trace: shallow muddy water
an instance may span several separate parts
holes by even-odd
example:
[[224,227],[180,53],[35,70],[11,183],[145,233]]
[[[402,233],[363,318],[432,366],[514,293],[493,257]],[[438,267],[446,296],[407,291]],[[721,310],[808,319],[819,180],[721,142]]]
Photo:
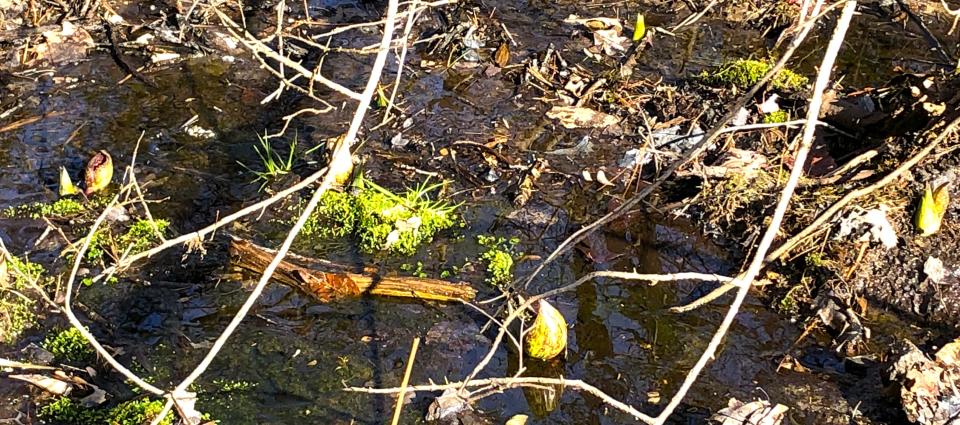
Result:
[[[149,199],[165,199],[151,208],[157,217],[169,219],[178,234],[193,230],[264,196],[242,164],[256,164],[256,134],[277,127],[280,118],[305,104],[296,98],[263,107],[258,103],[277,86],[248,59],[228,64],[214,56],[189,60],[146,74],[157,88],[134,79],[117,84],[124,76],[107,54],[96,54],[80,64],[56,71],[57,77],[78,77],[79,82],[11,77],[5,82],[23,104],[17,118],[49,113],[45,118],[0,136],[0,207],[54,198],[59,167],[66,166],[76,181],[90,152],[108,149],[118,167],[128,164],[142,132],[136,167]],[[226,424],[283,423],[385,423],[394,403],[392,398],[340,391],[345,386],[397,386],[400,381],[413,337],[423,337],[410,382],[417,383],[461,380],[486,353],[492,333],[480,331],[486,320],[467,306],[375,299],[320,304],[286,286],[271,283],[256,308],[197,385],[199,409]],[[601,278],[559,298],[554,302],[572,327],[566,362],[530,366],[533,374],[581,379],[621,400],[654,415],[669,399],[726,312],[723,303],[678,316],[665,310],[708,290],[691,283],[648,285]],[[206,256],[181,259],[179,251],[154,258],[115,284],[81,288],[79,299],[91,328],[108,345],[124,349],[123,360],[161,386],[171,385],[191,371],[246,296],[251,278],[228,270],[223,236],[211,243]],[[829,339],[793,348],[803,328],[751,298],[735,323],[722,348],[676,414],[674,423],[701,423],[730,399],[766,399],[787,405],[792,424],[850,423],[859,405],[861,423],[890,422],[890,410],[878,405],[880,380],[876,370],[854,371],[830,350]],[[397,173],[394,161],[424,169],[439,164],[435,151],[457,140],[483,141],[496,131],[506,131],[512,141],[530,142],[510,154],[519,158],[532,152],[573,146],[583,133],[559,130],[541,119],[543,106],[524,96],[516,98],[511,80],[467,68],[415,73],[404,78],[405,108],[423,112],[405,134],[422,142],[403,149],[390,149],[391,129],[372,132],[361,150],[368,177],[397,189],[421,176]],[[477,234],[520,237],[519,251],[542,257],[595,213],[605,210],[607,199],[592,190],[562,182],[547,186],[543,197],[518,210],[489,187],[476,188],[446,162],[440,172],[454,183],[466,227],[443,235],[412,258],[363,257],[348,243],[300,253],[374,264],[390,274],[419,261],[430,276],[480,254]],[[594,270],[633,270],[651,273],[690,271],[733,275],[739,266],[727,251],[701,237],[695,225],[636,215],[591,241],[590,256],[575,253],[553,266],[529,290],[532,294],[554,288]],[[625,423],[631,419],[567,388],[556,405],[533,390],[512,390],[480,400],[474,423],[501,423],[515,413],[532,414],[536,423]],[[722,24],[712,24],[693,35],[695,48],[685,53],[690,39],[666,39],[644,64],[641,72],[673,81],[724,59],[763,47],[763,38],[736,36]],[[615,13],[611,7],[550,4],[529,15],[527,3],[497,3],[498,16],[520,43],[515,50],[518,59],[542,52],[548,44],[571,45],[569,31],[555,24],[571,13],[594,14]],[[349,112],[347,108],[298,123],[296,130],[304,150],[338,134]],[[557,174],[576,174],[584,163],[614,163],[631,145],[603,144],[587,157],[550,159]],[[0,220],[0,233],[16,255],[27,251],[44,223]],[[481,377],[510,375],[518,366],[510,351],[502,348]],[[360,84],[357,62],[329,61],[326,69],[348,86]],[[404,411],[404,423],[419,423],[436,393],[417,393]],[[273,224],[251,218],[229,231],[268,241]],[[787,353],[801,359],[813,372],[776,371],[779,362]],[[458,276],[480,290],[482,297],[495,295],[478,270]],[[19,406],[12,398],[29,391],[18,385],[5,391],[3,413]],[[110,375],[99,378],[116,395],[128,394]],[[309,174],[321,165],[300,160],[294,172]],[[210,138],[192,136],[185,130],[194,125],[213,132]],[[884,79],[882,75],[852,72],[851,81]],[[531,270],[537,260],[520,261],[517,275]],[[37,329],[18,345],[43,339]],[[650,24],[669,20],[665,13],[651,15]],[[325,8],[355,6],[331,0]],[[513,124],[505,130],[497,124],[505,119]],[[60,267],[48,254],[38,257]],[[45,326],[64,323],[55,316]],[[4,354],[20,347],[3,347]]]

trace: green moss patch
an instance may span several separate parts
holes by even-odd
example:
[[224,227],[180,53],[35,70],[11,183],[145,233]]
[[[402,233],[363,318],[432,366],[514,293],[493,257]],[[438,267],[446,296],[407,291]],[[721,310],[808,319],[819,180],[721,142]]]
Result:
[[[145,425],[150,423],[162,410],[164,402],[160,400],[139,399],[122,403],[110,409],[92,408],[87,408],[67,397],[62,397],[57,400],[40,408],[38,413],[41,418],[48,422],[76,425]],[[173,424],[173,414],[169,413],[159,424],[168,425]]]
[[402,255],[413,255],[421,244],[431,241],[438,232],[452,227],[459,222],[455,211],[458,206],[431,199],[429,194],[440,188],[440,184],[430,186],[424,185],[396,194],[361,177],[351,193],[330,191],[325,193],[320,203],[305,225],[300,236],[311,238],[337,238],[352,235],[358,239],[360,249],[365,253],[385,252]]
[[69,328],[47,337],[42,344],[43,348],[53,354],[58,361],[69,363],[82,363],[88,361],[93,357],[94,351],[78,329],[74,328]]
[[[773,66],[770,62],[750,59],[739,59],[722,65],[712,72],[703,72],[700,76],[705,83],[711,85],[732,85],[742,88],[749,88],[756,84]],[[798,90],[810,82],[807,78],[791,70],[783,69],[775,75],[770,83],[773,88],[781,90]]]
[[43,277],[44,268],[38,264],[12,257],[6,261],[0,259],[0,343],[11,343],[26,329],[36,322],[33,282],[42,287],[50,286],[51,280]]
[[508,240],[502,237],[478,235],[478,243],[488,249],[481,254],[480,258],[487,264],[487,274],[486,281],[491,284],[497,286],[503,286],[509,284],[513,279],[513,272],[514,258],[521,256],[514,249],[520,239],[512,238]]

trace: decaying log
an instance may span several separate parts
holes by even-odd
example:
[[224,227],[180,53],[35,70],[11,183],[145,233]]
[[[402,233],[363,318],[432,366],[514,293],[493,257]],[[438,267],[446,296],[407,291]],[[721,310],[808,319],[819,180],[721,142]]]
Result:
[[[323,302],[366,295],[388,296],[443,301],[470,301],[476,296],[476,290],[464,283],[453,283],[441,280],[402,276],[383,276],[373,267],[343,265],[328,261],[308,258],[290,253],[279,265],[271,279],[297,288]],[[256,274],[262,274],[275,255],[275,251],[257,245],[245,240],[233,238],[230,243],[229,254],[233,265]]]

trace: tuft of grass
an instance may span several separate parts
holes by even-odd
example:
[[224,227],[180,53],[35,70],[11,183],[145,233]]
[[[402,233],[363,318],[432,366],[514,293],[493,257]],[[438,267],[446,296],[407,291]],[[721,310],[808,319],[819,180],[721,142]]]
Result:
[[[710,73],[704,71],[700,76],[705,83],[712,85],[732,85],[742,88],[753,87],[773,66],[770,62],[750,59],[738,59],[721,65],[718,69]],[[810,82],[807,78],[791,70],[783,69],[774,76],[770,83],[773,88],[781,90],[798,90]]]
[[51,285],[50,279],[43,277],[43,266],[13,257],[7,260],[0,259],[0,343],[12,343],[26,329],[35,323],[34,300],[29,295],[33,293],[32,282],[42,287]]
[[[62,397],[40,408],[38,412],[39,417],[47,422],[77,425],[147,425],[161,412],[164,404],[163,400],[155,400],[145,399],[133,400],[122,403],[110,409],[88,408],[67,397]],[[159,423],[163,425],[171,425],[173,421],[173,415],[171,411]]]
[[502,237],[478,235],[478,243],[488,249],[480,255],[480,259],[487,263],[487,274],[486,281],[492,285],[499,286],[503,286],[509,284],[513,279],[513,270],[514,259],[522,254],[515,252],[515,247],[519,242],[519,238],[512,238],[508,240]]
[[90,360],[94,354],[94,350],[83,336],[77,328],[70,328],[61,331],[53,335],[48,335],[42,344],[42,347],[54,355],[57,360],[66,363],[83,363]]
[[255,175],[254,182],[258,181],[262,181],[260,188],[261,192],[269,182],[292,171],[297,144],[297,137],[292,138],[288,146],[288,154],[285,159],[278,151],[274,150],[266,135],[262,137],[258,134],[259,147],[255,145],[254,149],[260,159],[261,170],[255,170],[238,161],[241,166]]

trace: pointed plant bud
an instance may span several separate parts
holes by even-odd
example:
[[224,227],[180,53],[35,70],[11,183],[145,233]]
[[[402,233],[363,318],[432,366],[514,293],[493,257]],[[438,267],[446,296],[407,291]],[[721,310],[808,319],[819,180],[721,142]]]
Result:
[[89,195],[102,190],[110,184],[113,174],[113,168],[112,159],[109,153],[104,150],[99,150],[88,163],[85,172],[85,194]]
[[65,167],[61,166],[60,171],[59,194],[62,197],[73,195],[80,193],[80,191],[73,183]]
[[333,144],[334,149],[329,166],[329,173],[333,173],[336,184],[342,186],[348,183],[352,175],[353,167],[353,160],[348,146],[344,146],[343,149],[339,149],[339,145],[343,142],[339,140]]
[[920,231],[922,236],[930,236],[938,231],[950,201],[949,188],[949,184],[942,184],[934,191],[928,183],[925,189],[920,204],[915,221],[917,227]]
[[565,351],[567,343],[567,324],[561,313],[544,300],[540,300],[537,315],[525,338],[525,349],[528,356],[542,360],[546,360],[556,357]]

